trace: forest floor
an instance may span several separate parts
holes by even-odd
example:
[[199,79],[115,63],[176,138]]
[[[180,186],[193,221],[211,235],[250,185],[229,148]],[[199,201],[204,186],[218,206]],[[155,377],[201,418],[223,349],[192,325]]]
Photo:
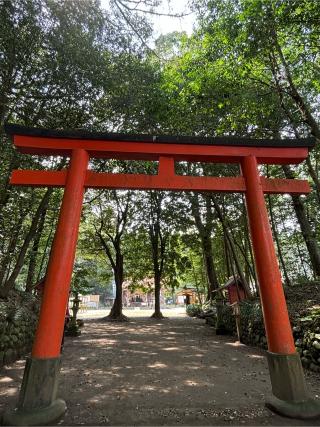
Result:
[[[232,337],[216,336],[212,328],[205,325],[202,320],[185,317],[178,311],[175,316],[159,321],[145,317],[140,317],[142,313],[135,310],[129,313],[132,317],[128,323],[103,323],[98,319],[86,320],[80,338],[66,338],[63,356],[59,396],[67,401],[68,411],[58,425],[134,425],[139,426],[172,425],[276,425],[319,425],[319,421],[306,421],[292,420],[273,414],[263,405],[271,389],[265,353],[261,350],[236,343]],[[16,404],[25,361],[20,360],[0,371],[0,411]],[[306,372],[307,379],[314,396],[320,391],[320,374]]]

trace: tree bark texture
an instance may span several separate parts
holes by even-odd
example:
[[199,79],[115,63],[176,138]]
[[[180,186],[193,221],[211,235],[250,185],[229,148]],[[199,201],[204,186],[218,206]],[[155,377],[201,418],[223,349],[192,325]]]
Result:
[[272,202],[271,196],[268,194],[267,196],[268,200],[268,204],[272,230],[274,239],[276,243],[278,255],[283,274],[284,276],[286,286],[290,286],[291,282],[289,277],[283,255],[278,233],[276,226],[276,223],[274,217]]
[[149,201],[150,205],[149,230],[149,236],[151,245],[154,279],[154,291],[155,303],[154,312],[151,317],[160,319],[164,317],[161,311],[161,280],[162,280],[165,262],[168,236],[162,229],[162,220],[163,214],[162,209],[163,193],[159,193],[151,192]]
[[155,301],[154,312],[151,317],[154,318],[160,319],[164,317],[161,311],[160,297],[161,295],[161,276],[158,275],[154,277],[155,293]]
[[37,262],[37,258],[39,247],[40,241],[44,226],[46,215],[47,210],[44,210],[41,215],[41,216],[36,234],[32,247],[30,258],[28,271],[26,283],[26,289],[25,287],[26,292],[31,292],[33,288],[34,284],[36,266]]
[[214,197],[212,197],[213,204],[216,212],[224,231],[227,241],[229,245],[231,254],[236,266],[237,273],[239,276],[246,292],[248,298],[251,296],[251,291],[249,285],[246,280],[240,261],[237,253],[233,237],[231,233],[229,232],[229,228],[222,212],[219,205],[216,201]]
[[212,245],[213,217],[211,205],[211,200],[210,195],[204,194],[203,196],[205,201],[206,207],[206,221],[202,221],[200,210],[199,194],[194,194],[189,197],[191,204],[192,213],[195,221],[195,224],[198,230],[201,243],[208,284],[208,288],[207,299],[210,300],[212,299],[212,292],[220,287],[219,281],[217,275],[214,263],[213,249]]
[[17,277],[20,272],[24,262],[27,251],[32,240],[34,239],[39,222],[43,212],[46,211],[49,201],[51,195],[53,191],[53,188],[48,188],[41,201],[35,214],[32,219],[31,225],[25,237],[17,258],[15,266],[12,271],[9,277],[0,289],[0,295],[2,298],[6,298],[10,290],[14,287]]
[[[305,209],[304,204],[299,195],[291,195],[293,205],[301,230],[304,239],[309,253],[310,259],[315,277],[320,277],[320,249],[314,233],[311,227],[307,217]],[[287,179],[293,179],[294,175],[289,165],[283,165],[282,168]]]

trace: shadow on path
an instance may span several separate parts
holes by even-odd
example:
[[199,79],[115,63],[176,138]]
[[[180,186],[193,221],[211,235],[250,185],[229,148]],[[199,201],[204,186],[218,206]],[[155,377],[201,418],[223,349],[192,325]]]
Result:
[[[59,396],[66,400],[68,408],[65,418],[58,424],[71,425],[254,425],[319,425],[319,421],[307,422],[286,419],[273,414],[264,407],[265,396],[269,394],[271,389],[264,352],[235,343],[231,337],[216,337],[212,328],[203,325],[203,321],[189,318],[167,318],[161,321],[140,317],[124,323],[103,323],[96,320],[87,321],[79,338],[67,338],[63,357]],[[15,404],[23,372],[24,362],[18,361],[10,367],[3,368],[0,380],[0,409]],[[320,382],[318,376],[312,375],[312,388],[316,390]]]

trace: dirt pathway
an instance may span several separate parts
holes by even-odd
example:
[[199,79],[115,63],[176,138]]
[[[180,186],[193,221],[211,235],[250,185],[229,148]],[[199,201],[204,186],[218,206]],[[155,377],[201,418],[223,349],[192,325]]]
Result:
[[[286,419],[273,414],[264,407],[264,401],[271,389],[264,353],[259,350],[236,344],[231,337],[215,337],[212,328],[205,326],[200,319],[180,318],[157,321],[145,318],[136,318],[127,323],[102,323],[95,319],[87,322],[80,338],[66,339],[59,396],[66,400],[69,409],[60,424],[67,425],[270,425],[319,425],[319,420],[306,422]],[[15,404],[25,362],[19,361],[0,372],[0,410]],[[308,380],[314,393],[319,392],[320,376],[308,373]]]

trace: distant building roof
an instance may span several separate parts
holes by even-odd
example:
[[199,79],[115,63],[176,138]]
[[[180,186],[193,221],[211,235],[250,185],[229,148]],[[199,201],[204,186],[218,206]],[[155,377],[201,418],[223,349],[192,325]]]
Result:
[[231,276],[228,280],[223,286],[219,287],[219,289],[216,289],[212,291],[214,293],[222,291],[227,289],[231,286],[237,284],[238,286],[240,285],[243,289],[244,287],[244,286],[240,278],[240,277],[235,276],[237,277]]
[[194,287],[186,287],[176,292],[176,296],[181,296],[192,295],[194,293],[200,293],[202,294],[204,292],[199,291]]

